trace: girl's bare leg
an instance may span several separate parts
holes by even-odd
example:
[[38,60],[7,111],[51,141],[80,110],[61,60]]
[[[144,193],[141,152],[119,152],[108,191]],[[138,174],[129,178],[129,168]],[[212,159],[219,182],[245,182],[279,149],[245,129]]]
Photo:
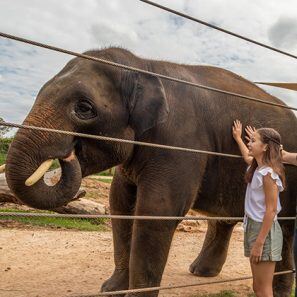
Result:
[[256,264],[252,264],[251,262],[251,266],[253,277],[253,289],[257,297],[273,297],[273,291],[272,286],[273,280],[273,276],[275,269],[275,262],[271,261],[263,261]]

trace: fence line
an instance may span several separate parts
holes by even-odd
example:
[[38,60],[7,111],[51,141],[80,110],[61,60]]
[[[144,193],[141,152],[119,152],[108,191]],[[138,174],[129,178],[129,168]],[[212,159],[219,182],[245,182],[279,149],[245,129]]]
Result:
[[170,8],[151,1],[145,0],[138,0],[145,3],[156,7],[174,14],[179,16],[190,20],[201,24],[211,28],[222,32],[227,34],[238,38],[249,42],[273,51],[290,57],[296,59],[297,59],[297,56],[279,49],[260,42],[254,40],[244,36],[225,29],[214,25],[210,23],[191,16],[172,9]]
[[12,35],[6,33],[0,32],[0,36],[10,39],[40,47],[59,52],[78,57],[98,62],[115,67],[119,67],[120,68],[153,76],[172,81],[189,85],[195,87],[204,89],[215,92],[237,97],[247,100],[264,104],[297,111],[297,107],[293,107],[277,103],[269,102],[261,99],[232,92],[227,91],[220,89],[199,84],[184,80],[149,71],[117,63],[99,58],[83,54],[53,46],[31,40]]
[[132,144],[150,147],[181,151],[189,152],[194,153],[199,153],[219,156],[237,158],[242,158],[242,156],[238,155],[224,153],[202,150],[195,149],[165,145],[138,141],[116,138],[98,135],[89,134],[81,133],[70,131],[54,129],[34,126],[28,125],[22,125],[13,123],[5,122],[0,122],[0,126],[29,129],[30,130],[35,130],[53,133],[57,133],[74,136],[94,139],[107,141],[124,143],[128,144]]
[[[44,44],[7,34],[0,32],[0,36],[22,42],[60,52],[78,57],[103,63],[108,65],[155,76],[160,78],[190,85],[196,87],[237,97],[264,104],[293,110],[297,110],[297,108],[275,103],[265,101],[260,99],[206,86],[148,71],[120,64],[83,54],[79,54],[74,52]],[[0,212],[0,217],[6,216],[25,217],[45,217],[90,218],[130,219],[161,220],[241,220],[244,218],[238,217],[196,217],[190,216],[180,217],[158,216],[132,216],[110,215],[80,215],[58,214],[32,213],[8,213]],[[162,148],[179,150],[191,152],[201,153],[240,158],[240,156],[228,154],[190,149],[163,145],[140,142],[101,136],[84,134],[80,133],[37,127],[33,126],[19,125],[11,123],[0,123],[1,126],[14,127],[58,133],[69,135],[84,137],[109,141],[115,141]],[[84,297],[107,296],[118,294],[135,293],[157,291],[162,290],[183,288],[197,286],[216,284],[243,280],[252,279],[252,276],[242,277],[224,280],[211,281],[188,284],[145,288],[107,292],[91,295],[84,295]],[[225,33],[269,49],[287,56],[297,59],[297,56],[291,54],[272,47],[210,24],[181,13],[147,0],[139,0],[141,1],[195,21],[207,26]],[[293,270],[289,270],[275,273],[274,276],[287,274],[296,272]],[[292,220],[296,217],[280,217],[279,220]]]
[[[111,219],[121,219],[128,220],[126,219],[139,220],[188,220],[197,221],[204,220],[208,221],[213,220],[236,221],[243,221],[243,217],[231,217],[209,216],[161,216],[139,215],[110,215],[106,214],[102,215],[82,214],[67,214],[45,213],[39,213],[35,212],[31,213],[9,212],[0,212],[0,217],[39,217],[62,218],[69,218],[92,219],[96,219],[100,218]],[[278,217],[278,220],[295,220],[296,217]]]
[[[138,293],[156,291],[174,289],[178,289],[183,288],[200,286],[204,285],[208,285],[224,283],[228,282],[241,281],[251,279],[254,277],[250,276],[245,276],[247,277],[242,277],[234,278],[223,280],[207,281],[203,282],[199,282],[191,284],[175,285],[171,285],[165,286],[144,288],[127,290],[121,290],[117,291],[105,292],[89,295],[82,295],[76,297],[93,297],[117,295],[117,294]],[[288,271],[283,271],[274,273],[274,276],[276,276],[295,273],[295,270],[286,270]]]

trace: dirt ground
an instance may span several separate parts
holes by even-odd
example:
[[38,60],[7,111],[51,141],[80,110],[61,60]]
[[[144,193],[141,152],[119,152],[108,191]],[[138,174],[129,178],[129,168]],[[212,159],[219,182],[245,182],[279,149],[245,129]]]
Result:
[[[111,274],[113,270],[113,252],[112,235],[110,230],[102,232],[86,232],[63,230],[52,230],[34,227],[21,227],[17,224],[0,224],[0,297],[79,297],[98,293],[101,285]],[[251,275],[248,260],[243,255],[243,231],[241,226],[237,226],[232,236],[227,260],[221,273],[218,277],[210,278],[197,277],[188,272],[188,267],[198,254],[202,246],[206,228],[205,223],[182,225],[175,234],[162,282],[163,286],[169,285],[188,284],[213,280],[220,280]],[[232,290],[240,297],[247,296],[251,291],[251,280],[236,282],[188,288],[160,291],[159,297],[179,296],[188,297],[198,294],[219,292],[223,290]],[[100,198],[96,200],[106,204],[109,187],[105,182],[101,186],[91,179],[83,183],[88,189],[88,196],[94,198],[100,186]]]

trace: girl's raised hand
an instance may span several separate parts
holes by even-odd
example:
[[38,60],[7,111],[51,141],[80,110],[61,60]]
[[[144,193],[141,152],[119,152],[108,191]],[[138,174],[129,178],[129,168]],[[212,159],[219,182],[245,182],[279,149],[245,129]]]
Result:
[[239,120],[235,120],[233,123],[232,131],[233,137],[237,142],[240,138],[241,140],[242,130],[242,125],[240,121]]
[[248,136],[245,136],[246,139],[249,143],[253,134],[256,130],[254,127],[250,126],[246,126],[245,131],[247,135]]

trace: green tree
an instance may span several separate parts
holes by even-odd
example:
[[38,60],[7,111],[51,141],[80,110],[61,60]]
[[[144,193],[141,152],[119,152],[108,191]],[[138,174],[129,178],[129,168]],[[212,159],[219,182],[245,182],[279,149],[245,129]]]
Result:
[[[9,127],[4,126],[0,126],[0,138],[2,138],[5,134],[11,130],[11,128]],[[0,122],[4,122],[4,119],[0,117]]]

